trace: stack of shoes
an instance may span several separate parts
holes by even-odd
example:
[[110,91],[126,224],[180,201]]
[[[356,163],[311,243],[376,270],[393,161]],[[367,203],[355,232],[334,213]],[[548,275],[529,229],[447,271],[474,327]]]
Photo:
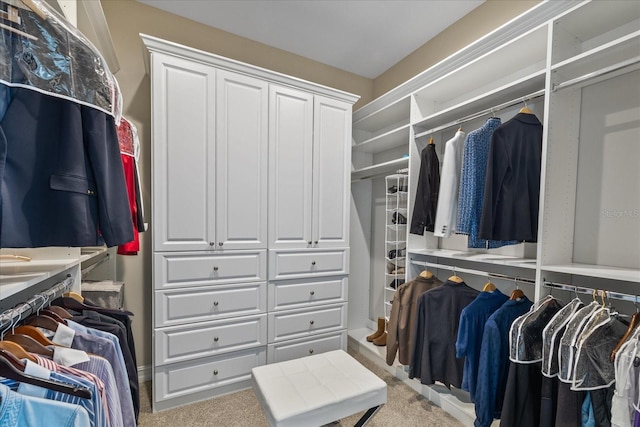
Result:
[[376,331],[372,334],[366,337],[367,341],[372,342],[376,345],[381,346],[386,345],[386,319],[383,317],[378,317],[378,326]]

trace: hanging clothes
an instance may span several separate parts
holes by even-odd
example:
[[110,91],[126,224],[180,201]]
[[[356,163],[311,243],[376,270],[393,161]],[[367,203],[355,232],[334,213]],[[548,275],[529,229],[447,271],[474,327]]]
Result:
[[421,162],[415,200],[410,229],[410,233],[419,235],[423,235],[425,230],[433,232],[434,230],[440,183],[439,160],[435,148],[435,144],[429,143],[421,152]]
[[411,351],[413,343],[413,336],[415,333],[417,310],[417,301],[423,293],[429,290],[441,285],[442,283],[437,277],[433,276],[426,278],[419,275],[412,280],[399,286],[395,291],[388,323],[387,327],[386,354],[386,362],[390,367],[394,364],[397,353],[399,362],[404,365],[410,365],[411,361]]
[[448,280],[443,284],[422,294],[417,303],[417,319],[412,351],[409,378],[420,378],[422,384],[432,384],[439,381],[449,388],[453,386],[457,388],[461,388],[464,360],[456,358],[455,342],[458,334],[458,329],[461,311],[478,296],[479,292],[463,282],[459,283]]
[[500,418],[507,380],[509,365],[509,331],[514,320],[530,310],[533,304],[528,298],[524,297],[519,300],[508,300],[490,316],[485,324],[482,338],[475,395],[475,407],[476,419],[474,423],[475,427],[485,427],[490,426],[494,418]]
[[470,393],[471,402],[475,402],[475,393],[477,381],[479,362],[481,348],[485,324],[491,315],[510,298],[497,289],[491,292],[482,292],[477,296],[475,300],[462,310],[456,343],[456,358],[464,358],[463,380],[461,388]]
[[434,235],[438,237],[447,237],[456,232],[457,214],[458,208],[458,193],[463,157],[465,136],[465,132],[458,130],[454,136],[446,142],[442,167],[434,230]]
[[459,189],[456,233],[468,235],[468,248],[490,249],[520,243],[516,241],[498,241],[481,239],[479,235],[485,183],[490,141],[493,131],[500,126],[501,122],[499,118],[493,117],[488,119],[482,127],[467,134],[464,145],[464,151]]
[[534,114],[518,113],[517,115],[494,130],[490,143],[479,236],[488,240],[510,240],[536,242],[538,233],[538,219],[542,149],[542,125]]

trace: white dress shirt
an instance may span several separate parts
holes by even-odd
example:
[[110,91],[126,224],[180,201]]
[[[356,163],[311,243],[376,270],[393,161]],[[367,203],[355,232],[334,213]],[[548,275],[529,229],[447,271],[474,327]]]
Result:
[[446,142],[440,180],[440,184],[434,231],[434,235],[438,237],[448,237],[455,232],[457,216],[459,182],[461,173],[465,138],[466,134],[458,129],[453,138]]

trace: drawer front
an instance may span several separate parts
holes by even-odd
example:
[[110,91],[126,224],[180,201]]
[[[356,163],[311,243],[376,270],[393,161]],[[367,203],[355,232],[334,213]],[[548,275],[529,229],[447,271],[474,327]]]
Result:
[[266,280],[266,251],[236,251],[223,254],[201,254],[195,253],[155,254],[154,279],[156,290],[175,288],[181,288],[219,283],[234,283]]
[[339,349],[347,350],[347,330],[334,333],[325,334],[308,339],[286,341],[281,343],[269,345],[267,351],[267,363],[275,363],[307,356],[314,354],[318,354]]
[[273,251],[269,253],[269,280],[277,280],[332,275],[344,275],[348,274],[348,269],[349,251],[347,249],[320,251],[316,250],[300,251]]
[[326,304],[347,302],[347,289],[348,277],[327,277],[325,278],[288,280],[286,281],[276,281],[268,283],[268,305],[269,311],[275,311],[285,309],[302,308],[310,306]]
[[267,329],[267,316],[264,314],[257,316],[237,318],[224,321],[218,321],[178,327],[169,329],[158,329],[155,333],[155,364],[160,365],[184,361],[258,346],[266,345]]
[[268,331],[269,343],[291,339],[307,337],[316,334],[338,330],[346,328],[347,314],[347,306],[344,302],[343,304],[328,306],[323,306],[311,309],[277,312],[269,314]]
[[220,285],[205,287],[168,290],[155,292],[155,327],[162,327],[202,321],[208,321],[222,318],[245,315],[253,315],[266,312],[266,302],[267,286],[264,281],[244,284]]
[[189,361],[155,368],[153,385],[155,393],[154,397],[157,402],[207,390],[242,381],[249,380],[251,376],[251,369],[266,364],[266,347],[260,347],[249,350],[198,360],[197,362]]

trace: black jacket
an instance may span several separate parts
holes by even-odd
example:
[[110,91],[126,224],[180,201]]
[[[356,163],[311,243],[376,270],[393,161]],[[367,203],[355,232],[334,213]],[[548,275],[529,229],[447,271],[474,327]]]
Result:
[[438,195],[440,183],[439,161],[435,149],[435,144],[429,144],[421,151],[421,163],[417,188],[410,230],[411,234],[424,235],[424,229],[433,232],[435,224]]

